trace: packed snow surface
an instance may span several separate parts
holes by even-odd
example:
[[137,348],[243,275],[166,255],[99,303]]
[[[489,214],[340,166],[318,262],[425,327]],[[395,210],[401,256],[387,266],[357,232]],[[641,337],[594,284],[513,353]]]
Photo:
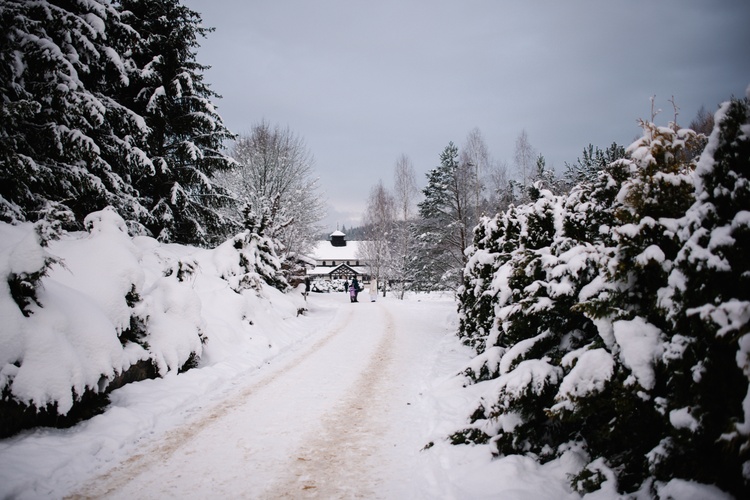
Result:
[[577,498],[568,489],[566,475],[577,467],[575,453],[542,467],[529,457],[510,457],[494,461],[487,446],[452,446],[445,436],[464,425],[467,391],[457,374],[469,361],[472,353],[454,337],[456,324],[455,301],[449,296],[413,295],[403,302],[390,297],[352,304],[343,293],[311,294],[306,315],[265,322],[262,337],[269,342],[260,347],[275,353],[265,357],[247,352],[182,374],[171,372],[164,378],[133,383],[113,392],[108,411],[70,429],[37,429],[0,441],[0,496],[18,498],[59,498],[67,496],[119,498],[451,498]]
[[[130,384],[113,392],[108,411],[70,429],[37,429],[0,441],[0,498],[315,498],[456,499],[501,498],[511,500],[581,498],[568,488],[569,475],[578,472],[583,463],[579,450],[571,447],[560,459],[541,465],[529,456],[492,457],[488,446],[450,445],[446,437],[467,424],[466,408],[483,390],[482,384],[466,386],[462,372],[471,362],[472,352],[455,338],[456,316],[452,297],[418,294],[401,301],[389,297],[352,304],[344,293],[310,294],[305,316],[258,315],[258,337],[263,343],[182,374],[171,372],[164,378]],[[675,480],[663,486],[678,498],[727,498],[715,489]],[[619,497],[610,487],[587,496],[606,499]],[[592,376],[589,369],[580,378],[586,388],[602,375]],[[588,366],[597,350],[582,354],[579,366]]]

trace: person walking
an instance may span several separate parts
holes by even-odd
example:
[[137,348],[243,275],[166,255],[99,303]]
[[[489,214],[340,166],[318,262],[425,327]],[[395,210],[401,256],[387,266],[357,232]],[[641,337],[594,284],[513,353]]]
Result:
[[350,288],[348,280],[345,280],[344,285],[344,291],[345,293],[349,293],[349,288]]
[[350,298],[350,302],[352,303],[356,302],[356,290],[353,283],[349,286],[348,292],[349,291]]
[[354,291],[354,298],[353,302],[358,302],[357,297],[358,294],[361,290],[359,283],[356,277],[357,276],[353,277],[351,286],[353,287]]

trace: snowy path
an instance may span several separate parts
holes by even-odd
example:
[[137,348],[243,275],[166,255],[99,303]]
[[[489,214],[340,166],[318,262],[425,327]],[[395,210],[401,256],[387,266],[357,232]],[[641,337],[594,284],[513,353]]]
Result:
[[447,302],[402,302],[391,300],[350,304],[339,294],[311,296],[311,314],[330,314],[328,326],[302,348],[267,365],[217,402],[197,412],[191,419],[105,473],[81,486],[76,496],[87,498],[241,497],[246,498],[423,498],[431,480],[418,456],[427,439],[425,407],[418,403],[436,356],[437,346],[447,331],[446,317],[453,307]]

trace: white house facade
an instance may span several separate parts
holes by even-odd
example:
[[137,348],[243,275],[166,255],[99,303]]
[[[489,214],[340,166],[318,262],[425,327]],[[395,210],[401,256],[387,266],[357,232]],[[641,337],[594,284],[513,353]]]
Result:
[[318,242],[314,248],[311,256],[315,263],[315,267],[307,270],[307,275],[312,278],[331,280],[349,280],[355,276],[361,281],[369,281],[369,275],[366,263],[359,255],[359,241],[346,241],[346,235],[342,232],[337,230],[329,236],[329,240]]

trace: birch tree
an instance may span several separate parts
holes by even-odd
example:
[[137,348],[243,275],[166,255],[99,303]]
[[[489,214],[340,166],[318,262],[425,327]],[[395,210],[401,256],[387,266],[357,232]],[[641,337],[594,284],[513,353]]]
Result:
[[526,191],[529,186],[530,181],[533,174],[536,163],[537,155],[529,140],[528,135],[523,129],[516,140],[514,156],[514,165],[521,184],[522,198],[526,198]]
[[485,184],[483,180],[490,170],[491,161],[489,150],[479,129],[474,127],[468,135],[464,146],[461,151],[460,158],[461,163],[465,164],[465,168],[472,171],[472,186],[470,186],[473,202],[473,217],[476,223],[485,210],[486,205],[484,201]]
[[367,230],[367,236],[366,241],[361,242],[359,249],[360,258],[367,262],[372,278],[383,283],[383,295],[385,296],[387,287],[384,281],[390,277],[389,264],[392,256],[391,249],[396,208],[395,200],[392,194],[388,192],[381,180],[371,191],[368,199],[367,210],[362,220]]
[[397,280],[399,297],[403,299],[407,283],[412,279],[413,263],[416,252],[413,223],[415,202],[418,192],[413,165],[406,155],[402,155],[396,162],[394,174],[394,194],[396,209],[396,219],[394,225],[393,254],[392,264],[393,278]]

